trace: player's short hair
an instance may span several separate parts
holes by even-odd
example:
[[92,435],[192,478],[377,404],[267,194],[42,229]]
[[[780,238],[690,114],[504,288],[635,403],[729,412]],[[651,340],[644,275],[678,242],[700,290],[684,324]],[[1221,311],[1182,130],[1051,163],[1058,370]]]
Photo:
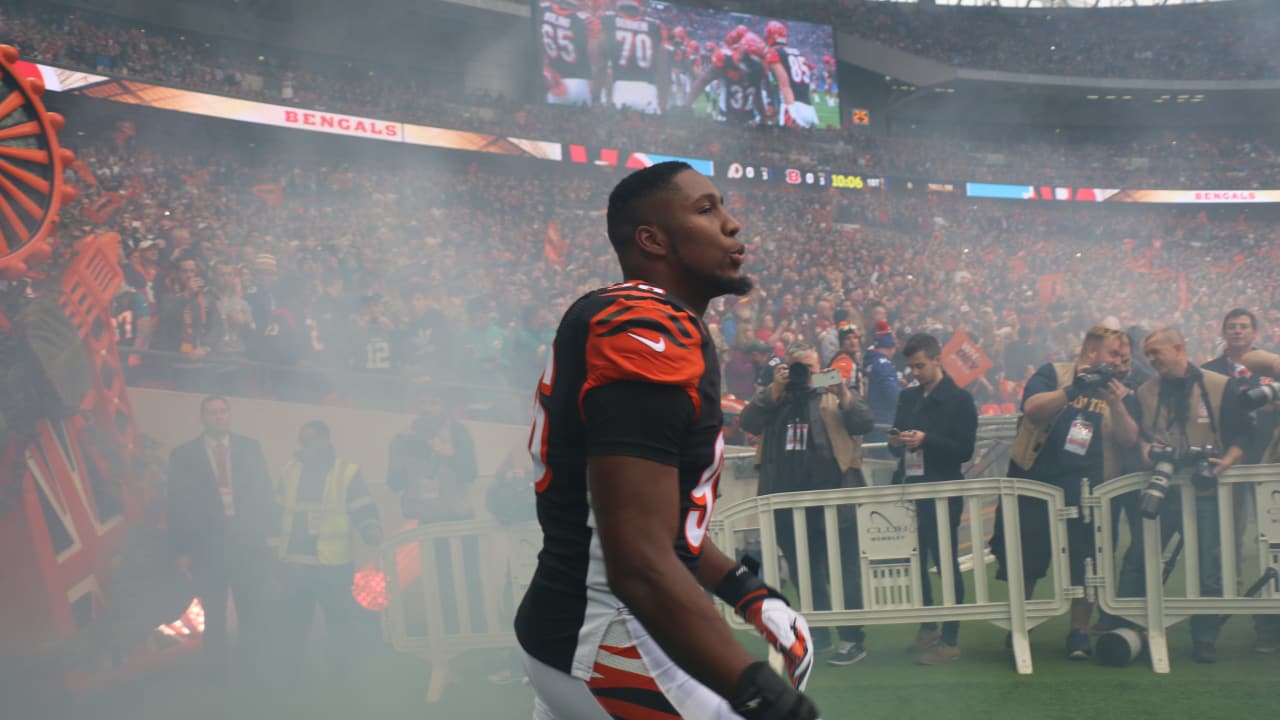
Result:
[[627,176],[614,187],[609,196],[607,212],[607,230],[609,239],[616,253],[621,257],[630,247],[637,228],[651,222],[649,211],[649,202],[655,195],[674,189],[674,177],[680,173],[694,168],[684,161],[665,161],[637,171]]
[[1127,343],[1128,337],[1122,330],[1104,325],[1095,325],[1088,330],[1082,342],[1080,350],[1081,354],[1097,348],[1113,337],[1120,338]]
[[939,357],[941,353],[941,347],[937,338],[930,334],[924,333],[918,333],[911,336],[907,341],[902,350],[902,357],[907,358],[920,352],[924,352],[929,359],[935,359]]
[[1222,332],[1225,333],[1228,322],[1234,319],[1242,317],[1246,317],[1250,320],[1252,329],[1257,331],[1258,325],[1256,314],[1245,308],[1233,308],[1225,316],[1222,323]]

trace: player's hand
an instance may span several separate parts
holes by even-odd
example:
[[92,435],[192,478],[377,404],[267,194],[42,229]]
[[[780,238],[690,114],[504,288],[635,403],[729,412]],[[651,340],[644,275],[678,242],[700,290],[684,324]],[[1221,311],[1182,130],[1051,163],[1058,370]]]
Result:
[[785,680],[772,671],[766,662],[761,661],[749,665],[739,678],[733,695],[729,700],[734,713],[746,720],[818,720],[817,707],[800,691],[788,685]]
[[916,430],[903,431],[899,436],[904,446],[909,450],[918,450],[922,445],[926,435],[924,432]]
[[804,689],[813,666],[814,654],[810,630],[804,618],[790,607],[784,598],[773,589],[766,586],[767,594],[763,593],[744,604],[739,611],[783,657],[792,684],[800,690]]

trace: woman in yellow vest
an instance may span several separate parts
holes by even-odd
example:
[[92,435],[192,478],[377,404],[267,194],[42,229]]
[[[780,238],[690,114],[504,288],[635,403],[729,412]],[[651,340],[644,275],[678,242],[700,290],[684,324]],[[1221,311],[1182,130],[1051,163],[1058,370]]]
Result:
[[306,422],[299,431],[297,456],[283,470],[276,493],[283,510],[279,549],[283,603],[285,675],[296,682],[300,677],[315,606],[319,604],[324,614],[332,669],[341,677],[352,652],[359,643],[360,610],[351,593],[353,574],[351,546],[353,528],[368,545],[378,546],[384,538],[376,509],[357,466],[336,456],[327,424],[318,420]]

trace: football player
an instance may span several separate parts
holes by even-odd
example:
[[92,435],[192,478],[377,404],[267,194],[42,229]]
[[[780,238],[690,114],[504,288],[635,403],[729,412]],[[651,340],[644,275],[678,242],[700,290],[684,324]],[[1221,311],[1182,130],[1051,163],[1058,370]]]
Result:
[[768,46],[764,64],[777,83],[780,104],[779,123],[786,126],[810,128],[818,125],[818,117],[811,103],[810,92],[812,81],[812,71],[804,56],[797,50],[787,46],[788,38],[787,25],[774,19],[765,26],[765,41]]
[[837,62],[831,55],[824,55],[822,59],[822,77],[824,90],[823,95],[828,107],[835,107],[838,103]]
[[579,0],[542,0],[539,5],[540,24],[539,28],[543,51],[543,72],[547,87],[546,99],[548,103],[564,105],[591,105],[594,95],[593,80],[596,64],[591,60],[596,51],[598,31],[593,31],[591,19],[579,6]]
[[726,121],[741,125],[751,125],[759,123],[764,114],[764,108],[761,101],[765,72],[762,61],[767,51],[764,41],[757,35],[747,31],[733,48],[721,48],[713,57],[709,68],[695,83],[690,97],[694,97],[714,81],[719,80],[724,88],[722,115]]
[[663,23],[645,12],[642,0],[619,0],[616,11],[603,15],[601,31],[611,75],[610,96],[615,107],[632,109],[649,114],[661,114],[666,106],[670,88],[670,75],[668,54],[665,50],[666,40]]
[[[607,231],[620,263],[624,282],[588,293],[571,306],[560,323],[537,392],[529,447],[535,461],[537,513],[544,538],[536,570],[516,615],[515,628],[530,683],[536,692],[535,719],[696,718],[703,720],[812,720],[818,711],[802,692],[814,659],[807,624],[771,587],[716,548],[707,532],[715,501],[724,448],[719,367],[715,346],[701,318],[713,297],[748,293],[753,283],[741,270],[746,254],[738,223],[709,179],[678,160],[639,170],[618,183],[609,197]],[[755,625],[786,660],[787,680],[741,647],[706,595],[710,590]]]

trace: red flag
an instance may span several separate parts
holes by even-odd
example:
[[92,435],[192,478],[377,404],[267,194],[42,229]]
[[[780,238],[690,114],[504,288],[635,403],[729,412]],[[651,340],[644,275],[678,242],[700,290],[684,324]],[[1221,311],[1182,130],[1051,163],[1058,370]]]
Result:
[[81,210],[82,216],[93,224],[98,225],[106,224],[110,218],[125,202],[125,197],[120,193],[111,192],[103,194],[92,202],[84,206]]
[[263,183],[254,186],[253,189],[254,194],[268,204],[273,206],[281,204],[283,200],[283,186],[279,183]]
[[98,183],[94,174],[87,164],[81,158],[76,158],[68,167],[87,185],[97,185]]
[[563,237],[558,222],[554,220],[547,221],[544,245],[544,254],[548,261],[558,268],[565,269],[568,246],[567,242]]
[[1047,274],[1041,275],[1038,280],[1038,292],[1039,302],[1042,307],[1046,307],[1052,303],[1057,297],[1060,292],[1065,281],[1065,274],[1061,273]]
[[941,364],[953,381],[961,387],[969,385],[994,366],[991,360],[964,332],[956,332],[941,351]]

